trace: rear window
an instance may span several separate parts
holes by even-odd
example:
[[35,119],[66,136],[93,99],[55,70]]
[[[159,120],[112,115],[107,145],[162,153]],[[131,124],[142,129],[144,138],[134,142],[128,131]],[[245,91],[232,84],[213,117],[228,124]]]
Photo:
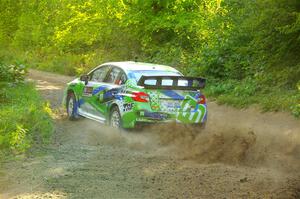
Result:
[[[134,79],[138,82],[142,75],[143,76],[181,76],[183,75],[179,72],[173,71],[169,71],[153,70],[136,70],[132,71],[129,71],[128,73],[128,77]],[[150,81],[147,83],[152,84],[156,84],[156,83]],[[171,83],[167,82],[165,83],[169,84]]]

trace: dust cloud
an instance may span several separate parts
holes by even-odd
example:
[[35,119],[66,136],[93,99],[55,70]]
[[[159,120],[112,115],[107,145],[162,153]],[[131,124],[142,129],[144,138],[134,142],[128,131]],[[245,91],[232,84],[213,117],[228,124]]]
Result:
[[205,129],[174,123],[171,124],[161,125],[156,125],[150,129],[151,132],[157,134],[158,142],[161,146],[172,146],[173,152],[183,159],[192,160],[202,163],[222,163],[232,165],[242,165],[254,167],[268,167],[291,172],[300,172],[300,135],[292,132],[275,136],[272,132],[268,132],[258,133],[250,129],[244,129],[244,130],[232,128],[213,126],[209,126]]
[[[191,161],[206,166],[220,164],[224,167],[231,166],[239,168],[243,168],[247,171],[251,168],[257,169],[259,175],[260,168],[263,171],[268,170],[272,175],[274,179],[272,186],[280,196],[284,196],[288,193],[296,199],[300,194],[300,161],[299,157],[300,151],[300,137],[293,132],[285,133],[275,136],[273,132],[256,132],[250,129],[241,129],[216,126],[211,125],[203,129],[192,126],[175,123],[167,124],[158,124],[151,126],[147,126],[140,130],[129,131],[112,129],[112,128],[98,124],[92,121],[83,119],[78,122],[77,129],[83,128],[87,132],[89,136],[83,136],[84,142],[90,145],[104,145],[118,148],[122,147],[129,148],[133,153],[146,152],[156,156],[170,156],[175,157],[175,159]],[[286,175],[294,176],[293,180],[285,182],[285,186],[282,185]],[[246,176],[241,182],[249,180]],[[260,178],[253,176],[250,178]]]
[[[87,132],[89,136],[82,135],[82,140],[90,145],[109,145],[113,147],[126,147],[135,151],[148,150],[152,152],[161,153],[160,155],[170,155],[185,160],[190,160],[205,164],[216,163],[221,163],[231,165],[240,165],[252,167],[261,167],[277,169],[281,171],[296,172],[300,172],[300,135],[291,132],[274,136],[273,132],[256,132],[250,129],[239,129],[209,125],[204,129],[197,127],[175,123],[165,124],[156,124],[152,126],[147,126],[140,130],[127,131],[125,130],[117,130],[86,119],[82,119],[77,122],[75,131],[82,129]],[[70,129],[75,125],[71,124]]]

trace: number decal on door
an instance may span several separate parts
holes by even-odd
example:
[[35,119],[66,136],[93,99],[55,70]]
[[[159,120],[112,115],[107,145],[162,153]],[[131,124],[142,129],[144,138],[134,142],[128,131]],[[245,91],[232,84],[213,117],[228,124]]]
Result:
[[92,96],[93,91],[93,87],[90,87],[86,86],[85,88],[84,86],[83,96],[87,96],[88,97]]

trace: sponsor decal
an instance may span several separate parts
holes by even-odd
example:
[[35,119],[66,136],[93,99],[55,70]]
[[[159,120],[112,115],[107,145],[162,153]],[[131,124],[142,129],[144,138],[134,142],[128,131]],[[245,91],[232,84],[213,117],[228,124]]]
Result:
[[92,96],[93,91],[93,87],[87,86],[85,88],[84,86],[83,96],[89,96],[87,97]]
[[172,90],[163,90],[162,93],[167,96],[175,100],[183,100],[184,98],[184,97],[180,95],[176,92]]
[[[186,97],[185,95],[185,100],[182,101],[180,110],[177,114],[177,120],[184,122],[191,123],[197,123],[202,122],[204,118],[203,118],[206,112],[206,109],[204,105],[201,105],[197,103],[197,99],[189,95],[187,95]],[[195,109],[191,111],[191,107],[195,107]]]
[[158,111],[160,108],[159,97],[159,93],[156,91],[152,91],[148,92],[148,93],[150,97],[150,100],[151,108],[156,111]]
[[127,112],[132,110],[133,108],[133,103],[126,103],[124,104],[123,105],[123,112]]
[[92,93],[94,95],[95,95],[104,90],[108,87],[106,86],[102,86],[95,88]]
[[161,109],[162,111],[173,112],[177,112],[181,107],[181,100],[162,100],[160,101],[161,105]]
[[113,97],[113,92],[112,91],[108,91],[106,92],[105,92],[103,97],[105,100],[110,99],[114,98]]
[[155,112],[151,112],[145,111],[143,116],[149,118],[153,119],[162,120],[167,119],[168,115],[167,117],[167,114]]

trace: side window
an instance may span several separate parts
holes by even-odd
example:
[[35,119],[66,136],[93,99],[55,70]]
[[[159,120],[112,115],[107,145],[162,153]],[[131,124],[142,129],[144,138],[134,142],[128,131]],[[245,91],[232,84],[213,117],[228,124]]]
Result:
[[91,81],[99,82],[103,82],[106,76],[107,72],[108,72],[110,67],[108,66],[103,66],[99,68],[94,71],[91,76]]
[[110,72],[108,75],[108,76],[105,82],[113,84],[119,84],[119,77],[122,71],[121,70],[121,69],[114,67]]
[[127,82],[127,77],[125,73],[123,72],[121,72],[121,76],[120,76],[118,84],[120,85],[125,84],[126,80]]

